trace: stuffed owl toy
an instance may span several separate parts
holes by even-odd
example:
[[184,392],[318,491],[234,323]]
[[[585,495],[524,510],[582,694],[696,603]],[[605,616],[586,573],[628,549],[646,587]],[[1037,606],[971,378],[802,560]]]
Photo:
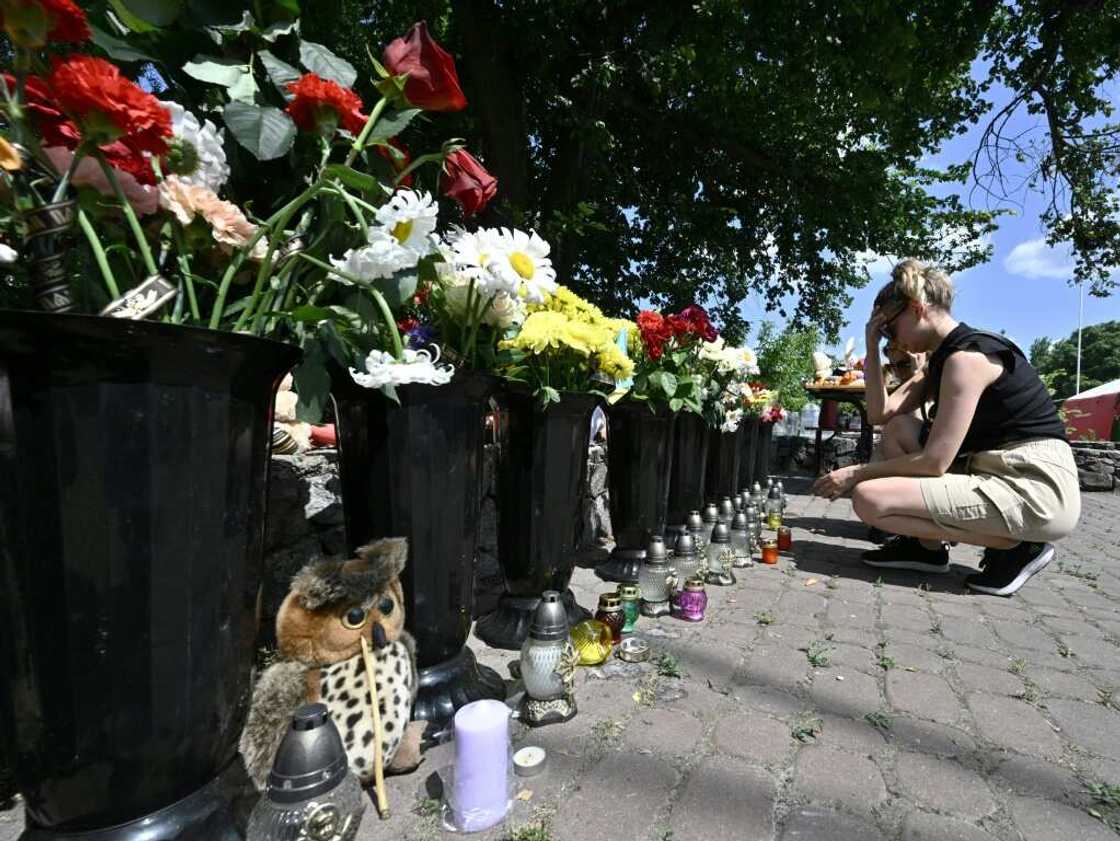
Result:
[[364,636],[372,647],[375,686],[382,729],[382,757],[386,770],[405,773],[419,765],[423,722],[409,722],[418,686],[414,641],[404,629],[403,589],[399,577],[407,558],[407,540],[387,537],[359,549],[355,558],[343,561],[321,561],[307,565],[295,577],[277,615],[278,659],[262,673],[254,690],[248,721],[241,737],[240,748],[249,776],[263,789],[273,759],[290,722],[291,714],[304,703],[325,703],[342,738],[351,769],[363,784],[372,783],[374,774],[374,733],[368,675],[362,653],[361,640]]

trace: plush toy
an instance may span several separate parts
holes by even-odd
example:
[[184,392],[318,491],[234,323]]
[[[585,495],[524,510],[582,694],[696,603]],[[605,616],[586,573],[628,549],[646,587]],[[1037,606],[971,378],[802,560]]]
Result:
[[295,576],[277,617],[278,659],[262,673],[254,690],[248,721],[239,743],[249,776],[263,789],[274,756],[296,708],[306,703],[325,703],[342,737],[352,771],[365,784],[374,781],[374,734],[368,676],[362,654],[361,637],[371,643],[382,734],[383,765],[391,772],[407,772],[420,764],[420,742],[425,723],[409,721],[417,690],[417,675],[414,640],[404,629],[403,591],[399,576],[407,560],[407,541],[401,537],[378,540],[358,550],[356,558],[343,561],[321,561],[307,565]]

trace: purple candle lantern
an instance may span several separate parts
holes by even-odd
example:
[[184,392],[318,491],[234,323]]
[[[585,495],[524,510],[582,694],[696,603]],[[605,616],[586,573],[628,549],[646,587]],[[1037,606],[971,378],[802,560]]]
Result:
[[671,611],[672,615],[683,620],[693,622],[699,622],[703,620],[708,600],[703,581],[698,578],[690,578],[685,583],[683,588],[674,593],[671,602]]
[[456,827],[465,832],[481,831],[497,824],[505,817],[509,807],[509,788],[508,779],[510,736],[509,722],[511,710],[498,700],[481,700],[465,705],[456,712],[454,718],[455,761],[451,809]]

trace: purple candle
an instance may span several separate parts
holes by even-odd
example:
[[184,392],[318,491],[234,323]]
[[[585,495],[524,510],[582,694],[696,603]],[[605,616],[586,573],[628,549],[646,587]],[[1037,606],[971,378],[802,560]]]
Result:
[[498,823],[505,817],[509,804],[508,772],[510,736],[509,729],[510,709],[502,702],[495,700],[480,700],[466,705],[457,711],[454,718],[455,762],[453,805],[456,823],[461,830],[471,832],[484,830]]

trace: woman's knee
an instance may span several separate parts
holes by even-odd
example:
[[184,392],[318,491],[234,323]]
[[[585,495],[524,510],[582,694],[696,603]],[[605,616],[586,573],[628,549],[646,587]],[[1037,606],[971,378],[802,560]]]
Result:
[[851,499],[853,510],[857,517],[866,523],[883,516],[881,497],[872,483],[866,482],[858,485],[852,490]]

